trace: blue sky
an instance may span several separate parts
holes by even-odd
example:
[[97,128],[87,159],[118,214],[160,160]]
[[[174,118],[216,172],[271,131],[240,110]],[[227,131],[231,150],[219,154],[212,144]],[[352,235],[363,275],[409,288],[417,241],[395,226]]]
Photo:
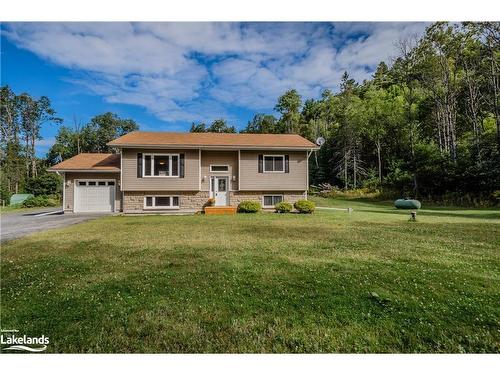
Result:
[[[122,117],[135,119],[142,130],[186,131],[192,122],[210,122],[217,118],[224,118],[239,129],[244,127],[255,113],[272,113],[278,96],[288,89],[295,87],[304,98],[317,98],[325,88],[337,90],[341,75],[346,70],[358,81],[369,78],[380,61],[390,62],[397,53],[396,45],[399,39],[421,35],[426,25],[422,23],[115,23],[5,23],[1,25],[1,85],[9,84],[16,93],[27,92],[36,97],[46,94],[51,100],[54,108],[67,125],[72,125],[75,117],[82,125],[95,115],[108,111],[116,113]],[[37,154],[43,157],[54,140],[57,128],[46,124],[42,130],[43,139],[37,146]]]

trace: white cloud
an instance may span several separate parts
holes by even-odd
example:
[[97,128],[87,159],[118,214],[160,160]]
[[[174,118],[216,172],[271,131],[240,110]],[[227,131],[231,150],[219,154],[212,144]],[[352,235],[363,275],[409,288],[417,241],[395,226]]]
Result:
[[278,96],[290,88],[295,88],[305,97],[318,96],[323,88],[337,88],[342,74],[346,69],[357,80],[369,78],[378,63],[395,55],[395,44],[401,37],[422,33],[426,24],[389,23],[110,23],[14,23],[2,25],[2,33],[18,46],[58,65],[73,69],[74,75],[71,80],[102,96],[107,102],[140,105],[164,121],[207,121],[219,117],[229,117],[227,108],[234,104],[253,110],[271,110]]

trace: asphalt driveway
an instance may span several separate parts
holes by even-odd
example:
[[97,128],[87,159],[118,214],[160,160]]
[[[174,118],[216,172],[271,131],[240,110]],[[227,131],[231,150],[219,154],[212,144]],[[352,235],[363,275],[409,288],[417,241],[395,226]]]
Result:
[[[13,212],[1,215],[0,230],[0,238],[1,242],[7,241],[33,233],[50,229],[64,227],[100,217],[105,215],[109,215],[109,213],[63,214],[61,212],[62,207],[57,208],[41,209],[37,211],[29,212],[21,212],[17,213]],[[55,211],[59,213],[50,213]]]

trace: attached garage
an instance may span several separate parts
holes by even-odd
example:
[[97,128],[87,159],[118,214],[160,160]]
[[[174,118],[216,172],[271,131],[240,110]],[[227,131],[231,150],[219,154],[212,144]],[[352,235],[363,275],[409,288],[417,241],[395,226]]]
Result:
[[116,180],[99,180],[75,180],[74,199],[74,212],[113,212],[115,209],[115,192]]
[[104,212],[120,212],[122,193],[120,187],[120,154],[104,154],[97,153],[93,154],[80,154],[64,161],[48,170],[63,175],[63,208],[65,213]]

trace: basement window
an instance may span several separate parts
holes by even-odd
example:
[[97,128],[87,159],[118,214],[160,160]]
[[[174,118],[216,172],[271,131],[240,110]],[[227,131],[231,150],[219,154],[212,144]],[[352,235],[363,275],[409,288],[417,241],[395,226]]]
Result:
[[179,209],[179,196],[145,196],[144,199],[144,209]]
[[283,196],[281,195],[264,195],[263,198],[263,207],[273,207],[278,203],[279,203],[283,201]]

